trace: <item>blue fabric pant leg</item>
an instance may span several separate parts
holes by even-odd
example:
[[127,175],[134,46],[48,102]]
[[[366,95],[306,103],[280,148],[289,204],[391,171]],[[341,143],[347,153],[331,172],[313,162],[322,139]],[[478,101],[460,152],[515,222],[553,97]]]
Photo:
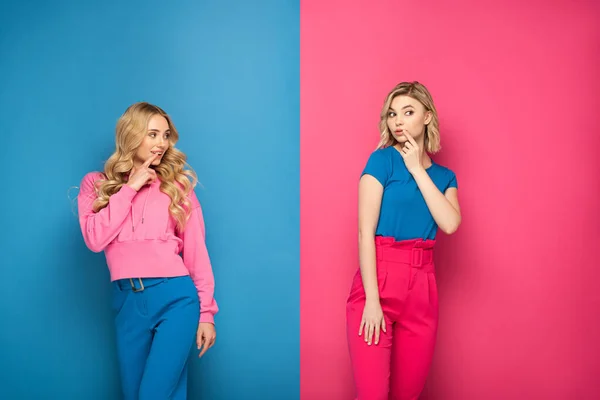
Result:
[[121,374],[122,387],[125,400],[169,399],[174,400],[184,400],[187,396],[187,362],[195,341],[200,312],[199,301],[196,289],[190,276],[173,278],[160,278],[126,279],[114,282],[113,305],[116,312],[115,318],[117,350]]

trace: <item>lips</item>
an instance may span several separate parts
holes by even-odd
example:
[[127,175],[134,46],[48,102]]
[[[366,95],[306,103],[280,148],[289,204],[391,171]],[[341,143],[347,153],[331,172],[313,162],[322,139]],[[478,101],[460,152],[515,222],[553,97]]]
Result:
[[161,156],[165,153],[162,151],[152,151],[151,153],[155,155],[157,155]]

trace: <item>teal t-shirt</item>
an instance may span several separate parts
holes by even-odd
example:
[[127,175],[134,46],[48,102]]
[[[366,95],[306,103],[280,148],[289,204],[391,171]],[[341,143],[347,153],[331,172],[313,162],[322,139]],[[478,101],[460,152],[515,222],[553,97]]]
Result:
[[[393,146],[374,151],[370,156],[361,176],[365,174],[369,174],[378,180],[384,188],[379,219],[376,231],[376,235],[393,237],[397,240],[422,239],[435,239],[438,228],[413,177],[408,170],[401,155]],[[453,171],[434,162],[426,171],[434,183],[443,194],[450,187],[458,187],[456,177]]]

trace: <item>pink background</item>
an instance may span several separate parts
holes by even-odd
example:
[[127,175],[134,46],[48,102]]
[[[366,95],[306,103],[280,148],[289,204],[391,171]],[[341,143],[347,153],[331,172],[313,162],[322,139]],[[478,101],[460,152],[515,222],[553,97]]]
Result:
[[600,295],[599,282],[600,214],[599,107],[600,12],[594,2],[538,1],[523,5],[513,0],[482,5],[477,1],[437,2],[304,0],[301,4],[301,399],[306,400],[349,400],[354,395],[345,337],[345,301],[357,263],[357,184],[361,170],[378,140],[377,121],[385,95],[398,81],[419,80],[431,90],[441,118],[442,152],[434,159],[457,172],[464,223],[454,236],[438,235],[437,262],[440,297],[440,332],[433,368],[423,399],[600,399]]

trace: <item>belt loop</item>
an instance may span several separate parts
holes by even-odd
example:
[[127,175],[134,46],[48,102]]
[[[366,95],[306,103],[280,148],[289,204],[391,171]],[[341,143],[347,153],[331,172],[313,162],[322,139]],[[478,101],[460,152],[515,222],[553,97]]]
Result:
[[140,288],[138,289],[136,288],[132,278],[129,278],[133,293],[134,292],[140,292],[145,290],[145,288],[144,286],[141,278],[137,278],[138,282],[139,280]]
[[376,249],[376,257],[378,262],[383,262],[384,260],[384,256],[385,248],[382,246],[378,246]]
[[421,248],[413,248],[412,250],[411,265],[415,267],[420,267],[422,266],[423,256],[423,249]]

